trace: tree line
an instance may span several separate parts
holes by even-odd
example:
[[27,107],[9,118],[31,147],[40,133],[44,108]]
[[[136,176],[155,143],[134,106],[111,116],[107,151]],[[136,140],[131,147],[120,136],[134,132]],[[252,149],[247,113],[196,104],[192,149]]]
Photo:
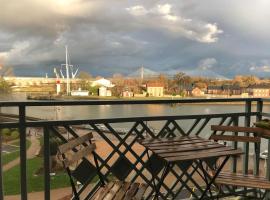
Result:
[[[174,75],[175,76],[169,77],[165,74],[161,74],[155,77],[143,78],[145,79],[138,78],[126,77],[123,75],[118,73],[109,78],[115,86],[112,90],[114,96],[121,96],[122,92],[126,90],[136,93],[142,93],[145,88],[144,85],[150,82],[153,83],[158,83],[164,86],[164,90],[165,94],[176,95],[182,95],[184,91],[188,89],[197,87],[200,89],[205,90],[209,86],[215,86],[230,85],[242,87],[247,87],[250,85],[259,84],[270,83],[270,79],[261,79],[255,76],[251,75],[240,75],[236,76],[232,79],[224,80],[220,80],[212,78],[200,77],[192,77],[188,75],[183,72],[179,72]],[[82,83],[83,89],[87,89],[94,94],[97,93],[98,87],[92,88],[94,87],[89,86],[90,82],[86,80],[94,80],[102,77],[97,77],[95,78],[87,72],[81,72],[78,77],[82,79],[83,85]]]

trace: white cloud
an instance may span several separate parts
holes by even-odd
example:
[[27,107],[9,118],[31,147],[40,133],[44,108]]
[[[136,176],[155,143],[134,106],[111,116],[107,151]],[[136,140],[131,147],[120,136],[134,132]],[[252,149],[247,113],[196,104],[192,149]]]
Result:
[[141,5],[136,5],[138,6],[129,7],[131,8],[127,8],[125,9],[133,15],[137,16],[144,15],[145,15],[149,12]]
[[262,65],[264,66],[251,66],[249,69],[250,71],[258,73],[259,72],[270,72],[270,66],[266,65]]
[[160,14],[167,15],[171,13],[171,11],[172,5],[168,4],[166,4],[160,5],[160,4],[156,6],[157,10]]
[[209,23],[205,25],[206,32],[204,36],[200,39],[203,42],[209,42],[207,43],[216,42],[218,39],[218,35],[222,33],[223,33],[223,31],[219,29],[218,30],[217,24],[211,24]]
[[214,58],[205,58],[207,59],[200,60],[198,66],[199,69],[203,70],[207,70],[212,68],[217,64],[217,60]]
[[211,23],[193,20],[188,18],[183,17],[174,13],[173,11],[173,6],[170,4],[159,4],[151,8],[147,9],[142,5],[138,5],[131,7],[125,9],[132,15],[136,17],[135,20],[137,19],[137,24],[141,24],[141,28],[146,28],[146,27],[155,29],[159,29],[164,32],[171,35],[178,37],[184,37],[204,43],[212,43],[217,41],[219,33],[220,34],[224,32],[220,29],[219,29],[216,23]]
[[10,50],[5,52],[1,52],[0,55],[0,59],[2,63],[6,64],[16,60],[21,60],[23,56],[24,58],[25,52],[29,47],[30,45],[31,44],[27,41],[24,41],[20,42],[16,42]]

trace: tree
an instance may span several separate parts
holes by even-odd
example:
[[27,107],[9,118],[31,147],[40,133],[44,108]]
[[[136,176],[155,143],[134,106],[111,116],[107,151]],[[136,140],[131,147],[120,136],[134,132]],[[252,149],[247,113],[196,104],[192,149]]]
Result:
[[99,91],[99,86],[92,86],[94,87],[90,86],[86,89],[91,93],[89,94],[97,96]]
[[85,71],[81,71],[78,76],[78,78],[79,78],[81,79],[79,84],[81,89],[86,90],[88,90],[89,86],[89,82],[91,78],[92,80],[92,75],[89,73]]
[[243,87],[247,87],[247,86],[256,84],[260,83],[260,81],[258,77],[254,76],[236,76],[232,82],[234,83],[232,84],[237,84]]
[[175,80],[180,90],[183,90],[183,85],[184,87],[186,86],[191,82],[191,78],[184,73],[182,72],[177,73],[174,77],[174,81]]
[[0,63],[0,77],[9,76],[14,76],[13,69],[12,67],[8,66],[2,66]]
[[197,82],[196,81],[195,86],[201,89],[206,89],[207,88],[207,84],[204,82]]
[[2,93],[6,93],[10,92],[11,89],[9,84],[2,78],[0,78],[0,92]]
[[87,80],[92,79],[92,75],[89,73],[85,71],[81,71],[78,76],[78,78],[82,79],[86,79]]

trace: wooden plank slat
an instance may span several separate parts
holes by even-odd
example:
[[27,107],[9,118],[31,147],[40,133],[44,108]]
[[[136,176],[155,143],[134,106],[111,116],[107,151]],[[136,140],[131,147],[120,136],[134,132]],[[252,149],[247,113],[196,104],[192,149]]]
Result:
[[185,142],[179,141],[180,142],[175,141],[170,143],[170,142],[163,143],[153,144],[154,145],[148,144],[143,145],[148,148],[154,148],[158,149],[160,147],[164,146],[166,148],[169,146],[179,146],[177,147],[184,145],[190,145],[194,144],[195,145],[199,143],[200,144],[204,143],[205,144],[212,144],[215,142],[207,140],[201,141],[203,140],[198,140],[194,141],[194,140],[192,141],[183,141]]
[[[255,176],[252,174],[248,174],[236,173],[226,172],[222,172],[218,175],[221,177],[230,177],[228,178],[233,177],[242,178],[246,180],[247,178],[250,179],[265,181],[267,181],[267,179],[265,177],[261,176]],[[269,184],[270,184],[270,183],[268,180]]]
[[98,195],[99,197],[102,192],[104,188],[103,187],[99,187],[92,197],[90,198],[94,200],[98,197]]
[[246,175],[234,173],[220,173],[216,180],[216,183],[228,185],[246,187],[257,188],[266,189],[270,189],[270,183],[266,178],[252,175]]
[[141,200],[142,199],[145,192],[147,188],[147,185],[142,183],[143,184],[140,184],[139,188],[136,194],[132,199],[133,200]]
[[132,183],[132,184],[126,194],[124,198],[124,200],[131,200],[136,193],[139,186],[139,183]]
[[226,126],[212,125],[211,128],[211,130],[216,131],[222,131],[239,132],[245,132],[261,134],[265,131],[264,130],[263,128],[255,127],[248,127],[232,126]]
[[114,182],[111,182],[106,185],[104,187],[99,193],[94,200],[102,200],[105,196],[110,190],[114,185]]
[[[229,147],[225,147],[218,144],[211,146],[203,146],[198,148],[194,148],[194,147],[189,149],[188,147],[186,150],[180,149],[181,150],[176,150],[178,149],[168,151],[166,152],[167,151],[162,152],[158,152],[158,155],[166,157],[176,156],[187,155],[191,155],[200,153],[209,152],[222,151],[226,150],[230,150],[233,148]],[[153,151],[156,153],[157,153],[157,151]]]
[[162,143],[166,142],[179,141],[183,141],[200,140],[206,140],[197,136],[181,136],[181,137],[165,138],[158,138],[146,139],[136,140],[140,143],[144,145],[149,144]]
[[194,155],[181,156],[165,158],[164,156],[164,160],[165,159],[169,162],[185,161],[190,160],[206,158],[216,157],[227,156],[239,155],[243,154],[243,151],[240,149],[236,149],[234,150],[222,151],[218,152],[208,153],[202,153]]
[[122,182],[118,181],[116,182],[115,182],[114,186],[113,186],[103,199],[104,200],[112,200],[117,193],[121,188],[123,184]]
[[264,137],[269,139],[270,137],[270,130],[266,129],[263,129],[263,133],[259,136]]
[[122,187],[118,192],[114,198],[114,200],[122,200],[123,199],[131,184],[130,182],[125,182],[122,186]]
[[79,145],[92,139],[93,137],[92,133],[91,132],[87,134],[72,140],[71,140],[67,143],[63,144],[59,146],[59,152],[62,154],[74,148]]
[[261,142],[261,138],[259,137],[241,136],[225,135],[211,135],[210,139],[218,141],[219,140],[229,141],[242,142],[250,142],[259,143]]
[[164,157],[162,158],[176,157],[189,156],[193,157],[194,155],[194,157],[198,156],[200,157],[202,155],[209,153],[216,153],[225,151],[229,151],[233,149],[231,147],[221,146],[220,146],[215,148],[210,149],[206,149],[190,151],[176,152],[172,152],[159,154],[159,156]]
[[93,144],[88,145],[87,147],[83,147],[83,149],[78,151],[68,158],[68,157],[63,160],[63,161],[65,165],[65,167],[68,167],[75,162],[78,161],[84,157],[85,157],[91,153],[96,149],[96,144],[93,143]]
[[[199,144],[195,146],[191,145],[184,145],[179,147],[175,146],[174,146],[171,148],[169,146],[170,150],[171,149],[175,152],[190,151],[206,149],[215,148],[220,147],[222,145],[215,143],[210,143],[208,144]],[[167,148],[165,148],[157,149],[153,150],[153,148],[149,148],[149,149],[154,151],[154,152],[158,154],[164,153],[168,153],[168,147]]]

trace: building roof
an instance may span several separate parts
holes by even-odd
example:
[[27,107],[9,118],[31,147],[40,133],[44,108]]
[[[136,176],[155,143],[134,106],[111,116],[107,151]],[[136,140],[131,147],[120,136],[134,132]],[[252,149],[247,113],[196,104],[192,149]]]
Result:
[[103,78],[95,81],[93,81],[92,86],[99,86],[110,87],[114,87],[115,85],[111,83],[111,81]]
[[264,84],[255,84],[253,85],[249,85],[248,88],[253,89],[270,89],[270,85]]
[[208,85],[207,90],[222,90],[222,86],[218,86],[214,85],[213,86],[209,86]]
[[223,85],[222,88],[224,90],[239,90],[242,88],[238,85]]
[[146,86],[147,87],[163,87],[165,86],[161,83],[155,82],[151,83],[147,83]]

